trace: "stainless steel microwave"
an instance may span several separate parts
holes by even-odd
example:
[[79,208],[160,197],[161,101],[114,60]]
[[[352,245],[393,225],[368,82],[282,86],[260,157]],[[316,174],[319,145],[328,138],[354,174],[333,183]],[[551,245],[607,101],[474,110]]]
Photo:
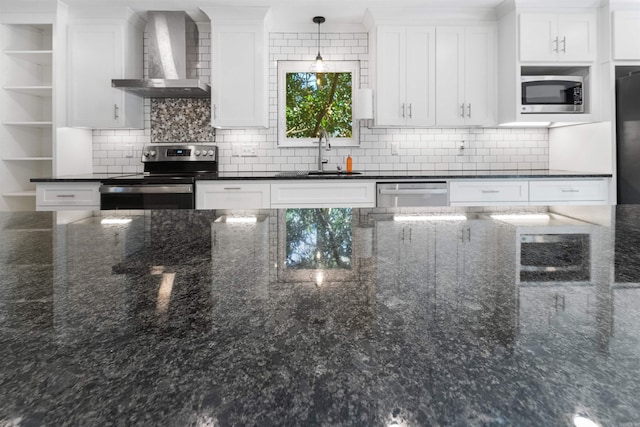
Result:
[[583,77],[579,76],[558,76],[547,75],[543,76],[521,76],[521,113],[526,114],[569,113],[584,113],[584,105]]

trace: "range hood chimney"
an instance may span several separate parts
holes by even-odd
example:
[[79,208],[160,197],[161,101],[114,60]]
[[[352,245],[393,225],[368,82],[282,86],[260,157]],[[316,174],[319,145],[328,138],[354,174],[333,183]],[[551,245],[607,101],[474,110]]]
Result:
[[121,89],[143,97],[177,98],[182,97],[209,97],[211,92],[209,84],[198,79],[196,65],[199,58],[199,34],[196,23],[183,11],[147,11],[147,19],[146,32],[149,42],[147,47],[148,67],[148,79],[112,79],[112,87]]

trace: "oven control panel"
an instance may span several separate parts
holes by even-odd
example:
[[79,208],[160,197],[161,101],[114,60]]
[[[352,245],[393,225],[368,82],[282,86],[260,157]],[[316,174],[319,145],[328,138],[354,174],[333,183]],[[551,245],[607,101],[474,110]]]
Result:
[[178,145],[166,144],[152,144],[144,147],[142,151],[142,156],[141,160],[146,163],[153,162],[171,162],[178,161],[182,162],[189,161],[206,161],[208,162],[217,161],[217,146],[209,144],[182,144]]

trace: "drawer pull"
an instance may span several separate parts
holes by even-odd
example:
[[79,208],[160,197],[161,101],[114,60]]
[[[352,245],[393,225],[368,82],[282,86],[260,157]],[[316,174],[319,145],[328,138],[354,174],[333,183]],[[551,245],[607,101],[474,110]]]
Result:
[[58,198],[72,198],[77,197],[73,194],[59,194],[55,196]]
[[577,189],[562,189],[560,190],[564,193],[579,193],[579,190]]
[[241,190],[241,187],[224,187],[224,190]]
[[500,191],[498,190],[482,190],[482,193],[485,194],[491,194],[500,193]]

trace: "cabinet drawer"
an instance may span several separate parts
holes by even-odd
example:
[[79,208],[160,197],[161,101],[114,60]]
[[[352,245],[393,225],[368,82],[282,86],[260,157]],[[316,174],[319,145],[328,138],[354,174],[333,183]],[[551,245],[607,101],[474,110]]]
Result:
[[529,199],[528,188],[528,181],[488,180],[475,181],[450,181],[450,204],[453,206],[479,206],[509,204],[527,204]]
[[538,181],[530,181],[529,188],[531,203],[550,202],[577,203],[582,202],[591,204],[594,202],[607,203],[607,184],[605,180],[542,180]]
[[303,183],[295,182],[275,183],[271,185],[271,207],[275,208],[286,207],[294,208],[301,207],[375,207],[375,182],[345,182],[341,180],[333,180],[330,182],[315,183],[307,182]]
[[196,209],[249,209],[270,208],[270,185],[267,183],[250,183],[234,181],[220,182],[204,182],[196,181]]
[[100,183],[94,182],[89,183],[65,183],[37,184],[36,191],[36,209],[39,210],[91,209],[100,210],[100,198],[99,189]]

